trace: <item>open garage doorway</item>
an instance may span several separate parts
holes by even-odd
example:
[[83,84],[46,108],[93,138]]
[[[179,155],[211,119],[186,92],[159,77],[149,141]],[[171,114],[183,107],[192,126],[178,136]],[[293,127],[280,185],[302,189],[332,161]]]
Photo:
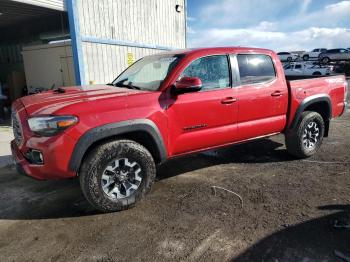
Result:
[[16,99],[22,96],[41,91],[68,85],[75,84],[71,45],[70,40],[68,16],[66,12],[62,10],[57,10],[32,4],[22,3],[18,1],[4,0],[0,0],[0,80],[2,100],[1,98],[0,119],[4,113],[8,117],[11,103]]

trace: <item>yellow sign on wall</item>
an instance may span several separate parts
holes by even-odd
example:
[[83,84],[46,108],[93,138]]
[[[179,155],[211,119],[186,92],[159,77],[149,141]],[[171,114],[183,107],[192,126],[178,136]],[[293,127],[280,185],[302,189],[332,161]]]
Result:
[[134,62],[134,54],[130,52],[128,52],[127,55],[127,62],[128,66],[132,65]]

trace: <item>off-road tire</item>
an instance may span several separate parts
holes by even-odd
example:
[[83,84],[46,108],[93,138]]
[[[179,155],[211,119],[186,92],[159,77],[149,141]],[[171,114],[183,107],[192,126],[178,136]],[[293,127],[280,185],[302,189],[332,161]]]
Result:
[[[83,194],[91,205],[98,210],[104,212],[111,212],[123,210],[130,208],[137,202],[141,200],[150,189],[155,180],[156,172],[155,164],[151,154],[145,147],[131,140],[116,140],[98,146],[92,150],[84,160],[79,172],[80,184]],[[103,191],[101,183],[101,178],[105,168],[110,162],[117,158],[122,158],[124,157],[136,160],[142,169],[142,180],[137,190],[128,197],[120,199],[112,199]]]
[[[306,111],[302,113],[302,114],[297,124],[294,129],[288,130],[285,135],[285,142],[288,153],[295,157],[300,158],[306,158],[311,156],[315,154],[321,145],[323,139],[325,128],[324,120],[320,114],[316,112]],[[319,137],[318,141],[313,149],[309,150],[304,146],[303,141],[303,134],[309,123],[314,122],[312,121],[316,122],[319,128]]]

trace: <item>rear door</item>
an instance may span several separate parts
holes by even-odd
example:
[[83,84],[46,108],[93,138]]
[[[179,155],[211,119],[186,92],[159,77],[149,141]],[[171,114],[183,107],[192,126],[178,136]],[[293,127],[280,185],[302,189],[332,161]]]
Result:
[[286,116],[288,104],[288,90],[283,76],[278,77],[276,69],[271,57],[263,54],[237,54],[237,68],[239,76],[239,80],[240,84],[237,88],[238,106],[238,136],[239,140],[243,140],[275,133],[280,132],[284,129],[286,122]]
[[339,60],[341,56],[340,51],[340,49],[331,49],[333,50],[329,50],[328,53],[328,57],[333,60]]
[[237,115],[238,109],[236,101],[236,89],[232,88],[230,72],[230,64],[228,55],[214,55],[202,57],[192,61],[182,73],[180,78],[185,76],[192,77],[197,77],[201,79],[203,86],[201,91],[182,94],[178,95],[174,103],[168,108],[169,126],[169,151],[170,155],[176,155],[220,145],[231,143],[237,139]]

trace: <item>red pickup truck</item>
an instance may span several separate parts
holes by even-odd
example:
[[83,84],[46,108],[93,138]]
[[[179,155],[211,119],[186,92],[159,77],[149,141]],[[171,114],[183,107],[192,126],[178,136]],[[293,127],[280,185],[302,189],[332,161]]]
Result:
[[38,179],[58,179],[79,177],[82,190],[86,198],[96,209],[107,212],[125,209],[141,199],[150,188],[156,176],[156,165],[172,158],[191,153],[234,144],[281,133],[285,135],[287,151],[298,159],[312,156],[321,145],[323,137],[327,136],[331,119],[345,112],[347,84],[343,75],[291,81],[286,79],[280,60],[272,50],[239,47],[235,48],[211,48],[175,51],[144,57],[129,67],[110,84],[102,85],[67,87],[21,98],[13,103],[13,127],[15,138],[11,143],[13,155],[19,172]]

